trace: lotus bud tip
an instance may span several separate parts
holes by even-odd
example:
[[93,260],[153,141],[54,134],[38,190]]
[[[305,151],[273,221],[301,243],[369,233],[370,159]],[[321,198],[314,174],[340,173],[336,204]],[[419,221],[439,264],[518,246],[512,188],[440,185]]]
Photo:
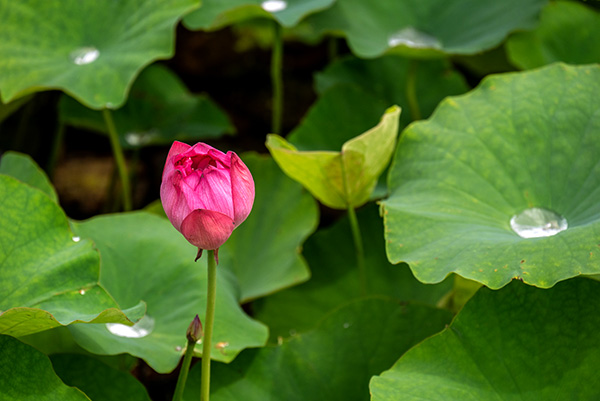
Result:
[[203,335],[203,331],[202,324],[200,320],[198,315],[196,315],[190,324],[187,330],[186,335],[187,338],[189,342],[193,342],[195,343],[200,339],[201,339]]

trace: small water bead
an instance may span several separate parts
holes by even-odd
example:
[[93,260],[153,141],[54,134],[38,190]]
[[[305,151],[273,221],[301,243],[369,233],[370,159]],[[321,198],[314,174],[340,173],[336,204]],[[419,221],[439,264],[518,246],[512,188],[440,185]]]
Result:
[[154,131],[148,131],[146,132],[129,132],[125,134],[125,140],[130,146],[137,147],[145,145],[151,142],[154,138],[159,135]]
[[94,47],[89,47],[85,46],[87,47],[82,47],[77,49],[70,53],[70,57],[74,64],[79,65],[84,65],[89,64],[97,60],[100,55],[99,50]]
[[552,211],[541,208],[529,208],[518,214],[513,216],[510,221],[510,225],[514,232],[523,238],[532,238],[547,237],[555,235],[567,229],[569,224],[566,219],[560,215]]
[[115,323],[107,323],[106,326],[109,331],[113,334],[120,337],[133,338],[140,338],[144,337],[148,335],[153,331],[155,323],[154,319],[147,315],[146,315],[132,326],[128,326],[123,324]]
[[79,292],[80,295],[85,295],[86,291],[85,289],[80,289]]
[[266,0],[261,3],[261,6],[265,11],[270,12],[276,12],[281,11],[287,8],[288,5],[286,1],[280,0]]
[[81,237],[76,236],[72,237],[72,239],[74,242],[78,242],[82,239],[80,238]]
[[441,49],[441,44],[437,38],[420,31],[412,27],[407,27],[389,36],[388,41],[388,46],[393,47],[400,45],[403,45],[412,48],[426,48]]

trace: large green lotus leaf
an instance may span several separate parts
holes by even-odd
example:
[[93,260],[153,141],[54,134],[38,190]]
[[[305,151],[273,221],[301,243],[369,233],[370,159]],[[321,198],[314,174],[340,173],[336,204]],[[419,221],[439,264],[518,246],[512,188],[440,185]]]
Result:
[[210,30],[216,29],[244,20],[257,17],[263,17],[272,18],[284,26],[291,27],[295,25],[308,15],[331,6],[335,0],[213,0],[203,0],[200,8],[186,16],[183,21],[186,27],[193,30],[203,29]]
[[[449,312],[423,305],[405,304],[383,297],[370,297],[357,301],[351,302],[327,316],[315,330],[295,337],[279,345],[244,352],[230,365],[214,364],[211,373],[211,399],[216,401],[235,400],[253,401],[258,400],[284,401],[325,400],[368,400],[368,382],[371,377],[387,368],[408,349],[425,338],[441,330],[451,317]],[[200,366],[198,363],[191,371],[184,396],[184,400],[195,400],[199,394]]]
[[[227,116],[207,95],[192,95],[177,76],[167,68],[158,63],[145,69],[134,83],[127,101],[123,107],[113,113],[114,122],[122,145],[127,148],[132,148],[150,145],[163,145],[170,144],[175,140],[187,142],[195,142],[201,139],[216,138],[224,134],[233,134],[235,130]],[[70,125],[107,133],[106,125],[101,112],[88,109],[72,98],[66,95],[61,98],[59,106],[62,121]]]
[[[420,113],[422,118],[427,118],[443,98],[464,93],[469,89],[463,77],[449,66],[446,61],[436,60],[427,60],[415,61],[396,55],[387,55],[376,59],[366,60],[353,57],[347,57],[333,63],[322,72],[316,74],[315,79],[317,92],[322,95],[317,101],[316,105],[333,101],[322,99],[328,92],[341,85],[348,84],[356,86],[370,95],[384,102],[386,107],[396,104],[402,108],[403,112],[400,118],[401,129],[408,124],[415,111],[411,109],[407,96],[407,81],[412,62],[415,70],[415,93]],[[335,105],[320,107],[332,109],[326,121],[338,123],[343,127],[347,120],[352,120],[354,114],[361,114],[373,107],[371,99],[367,98],[351,111],[339,110],[345,114],[335,113],[337,103],[345,104],[340,100],[334,99]],[[288,138],[294,145],[304,135],[305,125],[309,124],[308,117],[301,124]],[[311,120],[309,126],[320,126],[321,121]],[[323,138],[330,138],[331,134],[325,135],[321,132],[319,136]],[[371,120],[379,117],[371,113]],[[310,135],[310,140],[314,140],[317,135]]]
[[360,135],[344,143],[341,152],[325,151],[311,151],[303,152],[299,151],[292,145],[277,135],[268,135],[266,145],[281,169],[289,176],[302,184],[320,201],[327,206],[340,209],[345,209],[350,206],[357,207],[367,202],[377,182],[379,176],[387,166],[392,154],[396,142],[400,109],[395,106],[386,110],[379,124]]
[[16,152],[10,151],[3,154],[0,159],[0,174],[11,176],[42,191],[54,201],[57,202],[58,198],[55,190],[46,174],[33,160],[29,155]]
[[53,370],[51,362],[46,355],[10,336],[0,334],[0,390],[0,401],[53,401],[57,400],[66,401],[89,401],[89,398],[78,389],[65,385],[57,376]]
[[252,173],[256,188],[256,196],[252,211],[246,221],[236,229],[228,240],[219,250],[219,267],[230,269],[235,275],[239,284],[240,298],[243,302],[275,292],[307,280],[310,274],[306,263],[300,254],[302,243],[316,228],[318,221],[318,211],[316,202],[301,186],[283,174],[276,164],[271,158],[254,154],[246,154],[241,157]]
[[[558,64],[526,73],[512,73],[490,77],[468,95],[444,100],[428,121],[414,123],[403,132],[389,176],[390,198],[382,203],[388,256],[392,263],[407,262],[419,280],[429,283],[439,282],[451,272],[499,289],[515,277],[535,286],[549,288],[558,281],[582,274],[600,273],[600,110],[600,66],[574,67]],[[521,218],[528,213],[536,214],[539,209],[551,211],[528,227]],[[568,225],[568,230],[558,231]]]
[[553,400],[600,400],[600,388],[596,385],[600,363],[600,333],[597,329],[600,324],[598,309],[600,302],[600,283],[587,279],[576,279],[558,284],[550,290],[535,289],[516,281],[498,292],[483,288],[469,301],[447,329],[410,350],[389,370],[371,380],[372,401],[419,400],[443,401],[508,400],[548,401]]
[[473,54],[493,47],[498,44],[511,32],[518,29],[532,28],[539,12],[547,0],[460,0],[456,1],[436,0],[382,0],[375,2],[368,2],[361,0],[337,0],[332,7],[322,12],[308,16],[307,21],[316,30],[322,32],[340,32],[347,37],[349,46],[353,53],[360,57],[375,58],[390,49],[407,55],[428,57],[441,54]]
[[[170,372],[177,366],[186,343],[185,332],[196,313],[204,320],[207,287],[206,278],[206,256],[194,264],[194,258],[198,250],[187,242],[166,219],[143,212],[132,213],[102,216],[75,224],[75,231],[83,238],[91,238],[100,251],[102,269],[99,281],[115,298],[120,305],[130,306],[142,300],[147,303],[147,315],[133,327],[133,333],[122,326],[90,325],[73,327],[71,331],[76,342],[90,352],[103,355],[113,355],[125,352],[143,359],[155,370],[160,373]],[[229,362],[244,348],[264,345],[268,335],[266,327],[250,318],[243,312],[238,303],[239,296],[236,280],[228,270],[218,268],[218,281],[214,341],[228,346],[212,353],[214,359]]]
[[[255,317],[269,326],[271,338],[286,337],[312,329],[326,314],[353,299],[361,298],[361,288],[350,226],[346,217],[331,227],[319,231],[306,242],[303,253],[312,271],[311,279],[305,283],[254,302],[253,307]],[[406,265],[395,266],[390,264],[386,257],[383,233],[383,225],[375,204],[370,204],[356,212],[364,243],[365,257],[367,294],[387,296],[400,301],[417,301],[434,305],[452,289],[452,279],[436,285],[425,285],[416,280]]]
[[0,285],[2,292],[0,299],[0,333],[21,336],[76,322],[89,322],[93,323],[114,322],[130,324],[144,314],[144,304],[131,304],[128,317],[98,283],[99,273],[99,257],[91,242],[74,237],[69,227],[67,219],[60,207],[43,192],[6,175],[0,175],[0,201],[3,211],[0,215]]
[[[91,323],[95,324],[106,323],[117,323],[130,326],[144,315],[146,307],[145,303],[141,302],[131,308],[120,310],[104,289],[96,285],[88,289],[83,288],[78,290],[56,295],[45,301],[34,304],[34,307],[12,307],[0,314],[0,333],[7,334],[18,337],[24,336],[43,331],[76,323]],[[85,294],[85,301],[79,299]]]
[[70,386],[78,388],[94,401],[112,401],[117,400],[140,401],[151,401],[144,386],[134,378],[131,374],[114,369],[106,365],[100,361],[89,356],[73,354],[58,354],[51,357],[51,362],[56,373],[64,383]]
[[542,11],[540,23],[534,31],[517,33],[509,38],[506,46],[508,55],[512,63],[522,69],[531,69],[555,62],[560,61],[572,64],[600,63],[600,43],[598,39],[600,35],[600,13],[585,5],[575,2],[550,2]]
[[63,0],[59,4],[42,0],[25,0],[16,2],[11,0],[0,0],[0,18],[2,25],[0,32],[0,93],[4,102],[41,90],[56,89],[63,90],[87,106],[95,109],[108,108],[117,108],[123,104],[132,81],[142,68],[154,60],[172,57],[174,50],[174,26],[182,15],[198,6],[199,0],[125,0],[108,3],[95,1]]

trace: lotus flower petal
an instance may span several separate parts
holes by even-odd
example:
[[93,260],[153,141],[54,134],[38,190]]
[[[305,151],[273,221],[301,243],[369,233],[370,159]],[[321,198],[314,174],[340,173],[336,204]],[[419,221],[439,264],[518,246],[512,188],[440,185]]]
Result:
[[203,209],[199,209],[193,211],[186,217],[181,226],[181,232],[189,242],[200,249],[214,250],[219,248],[230,236],[234,228],[233,220],[228,216],[218,212]]
[[244,221],[250,213],[252,208],[255,196],[255,188],[252,176],[248,168],[235,153],[229,152],[231,155],[231,180],[232,196],[234,213],[233,220],[236,227]]
[[233,152],[224,153],[204,143],[198,143],[192,146],[176,141],[171,147],[165,164],[160,191],[162,204],[166,214],[176,229],[181,232],[188,241],[200,249],[216,250],[228,239],[234,229],[246,219],[252,209],[255,193],[254,182],[250,171],[238,156]]

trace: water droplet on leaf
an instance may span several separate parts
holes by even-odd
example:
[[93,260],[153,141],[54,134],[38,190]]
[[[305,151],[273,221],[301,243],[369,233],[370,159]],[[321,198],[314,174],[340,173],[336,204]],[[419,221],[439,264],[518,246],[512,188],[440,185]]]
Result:
[[115,323],[107,323],[106,326],[109,331],[113,334],[117,336],[129,338],[139,338],[144,337],[148,335],[153,331],[155,322],[154,319],[147,315],[146,315],[132,326],[128,326],[123,324]]
[[99,50],[94,47],[89,47],[85,46],[87,47],[82,47],[77,49],[70,53],[70,57],[73,62],[77,65],[84,65],[89,64],[97,60],[100,54]]
[[412,48],[426,48],[441,49],[442,45],[438,39],[430,35],[420,31],[412,27],[407,27],[390,35],[388,39],[388,45],[391,47],[402,45]]
[[130,146],[137,147],[145,145],[151,142],[154,137],[158,136],[157,132],[151,131],[146,132],[129,132],[125,134],[125,140]]
[[276,12],[281,11],[287,8],[287,2],[282,0],[266,0],[261,3],[261,6],[265,11],[270,12]]
[[533,238],[553,236],[568,228],[568,224],[566,219],[553,211],[541,208],[529,208],[511,218],[510,223],[512,230],[523,238]]
[[82,239],[80,238],[81,237],[76,236],[72,237],[72,239],[74,242],[78,242]]

